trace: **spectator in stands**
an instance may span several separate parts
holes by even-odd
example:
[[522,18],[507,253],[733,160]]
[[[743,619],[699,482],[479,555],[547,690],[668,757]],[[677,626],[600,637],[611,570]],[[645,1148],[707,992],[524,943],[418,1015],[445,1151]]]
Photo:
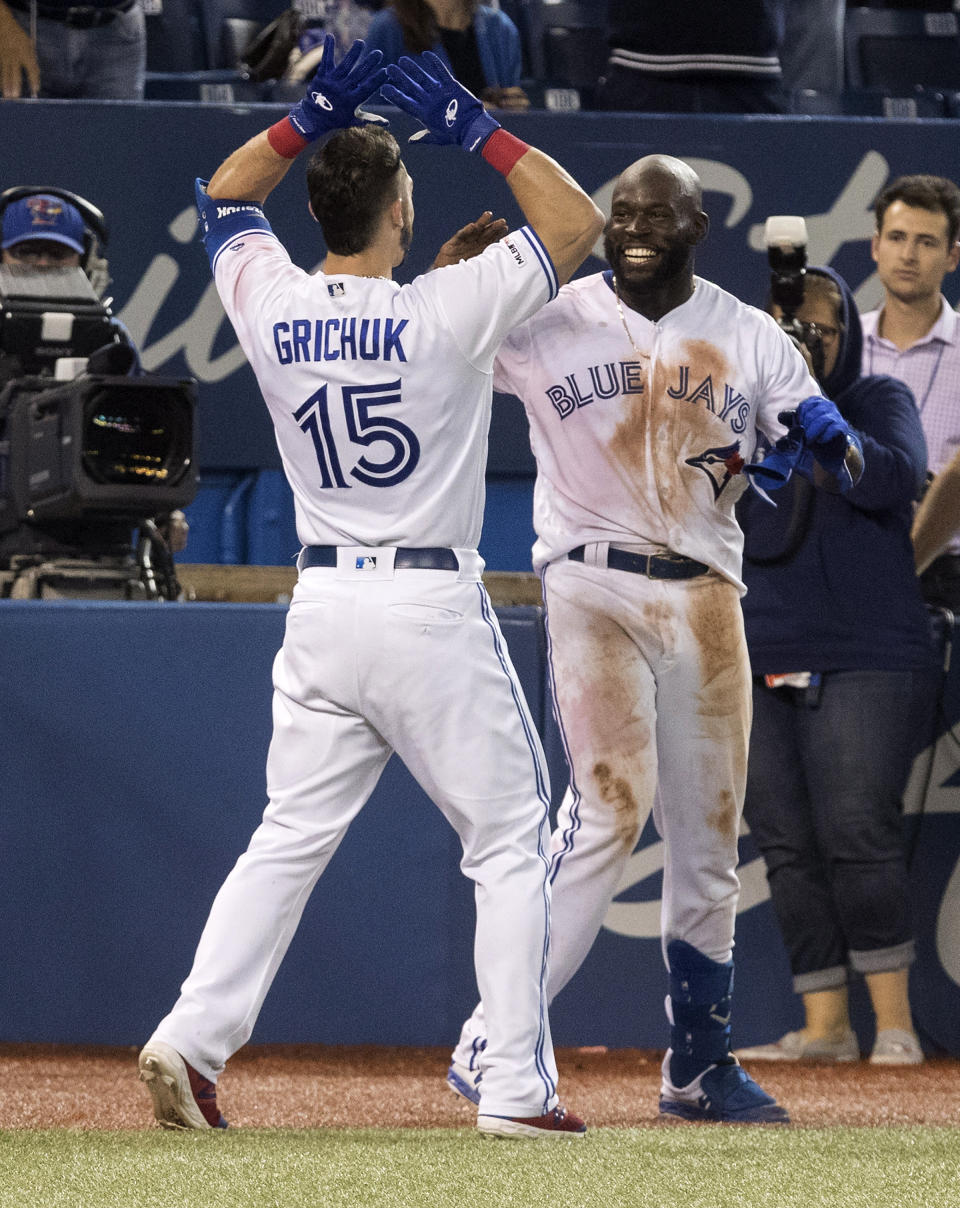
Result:
[[843,37],[846,0],[789,0],[784,9],[785,22],[783,42],[780,51],[784,88],[788,96],[799,90],[812,90],[838,97],[844,88],[844,52]]
[[923,435],[912,394],[902,383],[886,376],[860,376],[861,328],[848,285],[829,268],[807,271],[804,302],[798,314],[814,352],[811,365],[823,388],[861,438],[868,472],[843,496],[815,489],[800,470],[776,495],[776,510],[751,493],[740,499],[739,516],[745,534],[743,611],[754,679],[754,706],[744,814],[766,863],[771,896],[789,954],[795,989],[803,998],[805,1026],[772,1043],[739,1052],[740,1059],[855,1061],[861,1053],[848,1014],[847,985],[851,972],[864,975],[876,1019],[876,1037],[870,1061],[882,1065],[918,1064],[924,1058],[912,1024],[908,993],[908,968],[915,957],[900,804],[924,720],[929,726],[937,664],[916,576],[909,534],[914,502],[924,481],[926,461]]
[[[865,373],[885,373],[904,381],[914,394],[927,443],[930,471],[939,475],[960,448],[960,319],[942,293],[943,280],[960,262],[960,188],[943,177],[920,175],[900,177],[883,190],[875,204],[876,228],[872,242],[872,253],[885,294],[883,307],[862,316],[864,336],[863,365]],[[944,552],[925,569],[920,584],[927,602],[960,614],[960,536],[953,536]]]
[[0,0],[0,80],[3,98],[17,98],[26,95],[75,99],[142,99],[146,61],[145,19],[140,0],[88,0],[81,6],[65,0]]
[[721,6],[713,0],[690,0],[679,9],[660,0],[609,0],[607,25],[610,57],[598,90],[598,109],[658,112],[711,113],[785,112],[788,106],[781,82],[780,52],[784,26],[784,0],[745,0]]
[[529,107],[529,99],[519,85],[522,62],[521,40],[517,27],[506,13],[474,0],[391,0],[390,5],[374,17],[365,39],[368,49],[381,49],[386,63],[394,63],[403,55],[416,56],[429,49],[440,56],[458,79],[489,107],[520,111]]

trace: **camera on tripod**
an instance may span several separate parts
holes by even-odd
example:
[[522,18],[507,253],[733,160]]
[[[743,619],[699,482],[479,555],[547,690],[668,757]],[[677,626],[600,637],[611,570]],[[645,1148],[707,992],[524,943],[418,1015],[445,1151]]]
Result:
[[824,352],[822,336],[816,324],[802,321],[796,317],[804,302],[807,255],[807,233],[805,221],[801,216],[776,215],[767,218],[764,230],[764,237],[770,270],[770,298],[780,311],[777,321],[780,327],[790,335],[797,344],[809,352],[815,377],[822,382],[824,371]]
[[[40,272],[16,264],[0,266],[0,352],[5,371],[0,401],[0,594],[31,596],[49,594],[131,598],[175,598],[172,557],[153,548],[149,577],[142,557],[134,558],[134,533],[142,529],[158,537],[152,518],[192,502],[197,488],[194,450],[195,380],[126,374],[137,357],[82,270],[76,267]],[[37,586],[38,567],[48,579],[59,578],[66,586],[43,593]],[[158,582],[154,564],[165,554],[163,572]],[[31,588],[24,586],[26,572],[33,576]]]

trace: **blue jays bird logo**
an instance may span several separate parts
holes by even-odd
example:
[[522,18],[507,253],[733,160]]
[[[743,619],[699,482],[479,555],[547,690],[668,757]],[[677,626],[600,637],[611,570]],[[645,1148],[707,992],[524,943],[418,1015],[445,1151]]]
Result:
[[46,197],[27,197],[26,204],[31,216],[32,225],[37,227],[50,226],[56,225],[58,218],[63,214],[63,207],[61,203]]
[[710,448],[695,457],[685,459],[685,464],[697,467],[707,475],[713,488],[715,500],[718,499],[724,488],[733,476],[740,473],[745,462],[740,453],[740,441],[738,440],[726,446]]

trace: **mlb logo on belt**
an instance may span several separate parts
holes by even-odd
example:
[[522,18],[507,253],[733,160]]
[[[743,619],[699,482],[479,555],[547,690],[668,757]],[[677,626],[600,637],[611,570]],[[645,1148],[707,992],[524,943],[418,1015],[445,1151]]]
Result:
[[376,556],[357,556],[355,562],[355,568],[359,570],[375,570],[377,565],[377,560]]

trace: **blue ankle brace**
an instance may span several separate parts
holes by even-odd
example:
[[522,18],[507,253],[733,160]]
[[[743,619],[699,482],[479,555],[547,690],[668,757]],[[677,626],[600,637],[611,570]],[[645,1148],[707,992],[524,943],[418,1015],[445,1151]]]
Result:
[[686,1086],[710,1065],[730,1061],[731,1005],[734,966],[732,960],[721,964],[711,960],[685,941],[673,940],[668,945],[670,1004],[672,1009],[670,1079],[676,1087]]

